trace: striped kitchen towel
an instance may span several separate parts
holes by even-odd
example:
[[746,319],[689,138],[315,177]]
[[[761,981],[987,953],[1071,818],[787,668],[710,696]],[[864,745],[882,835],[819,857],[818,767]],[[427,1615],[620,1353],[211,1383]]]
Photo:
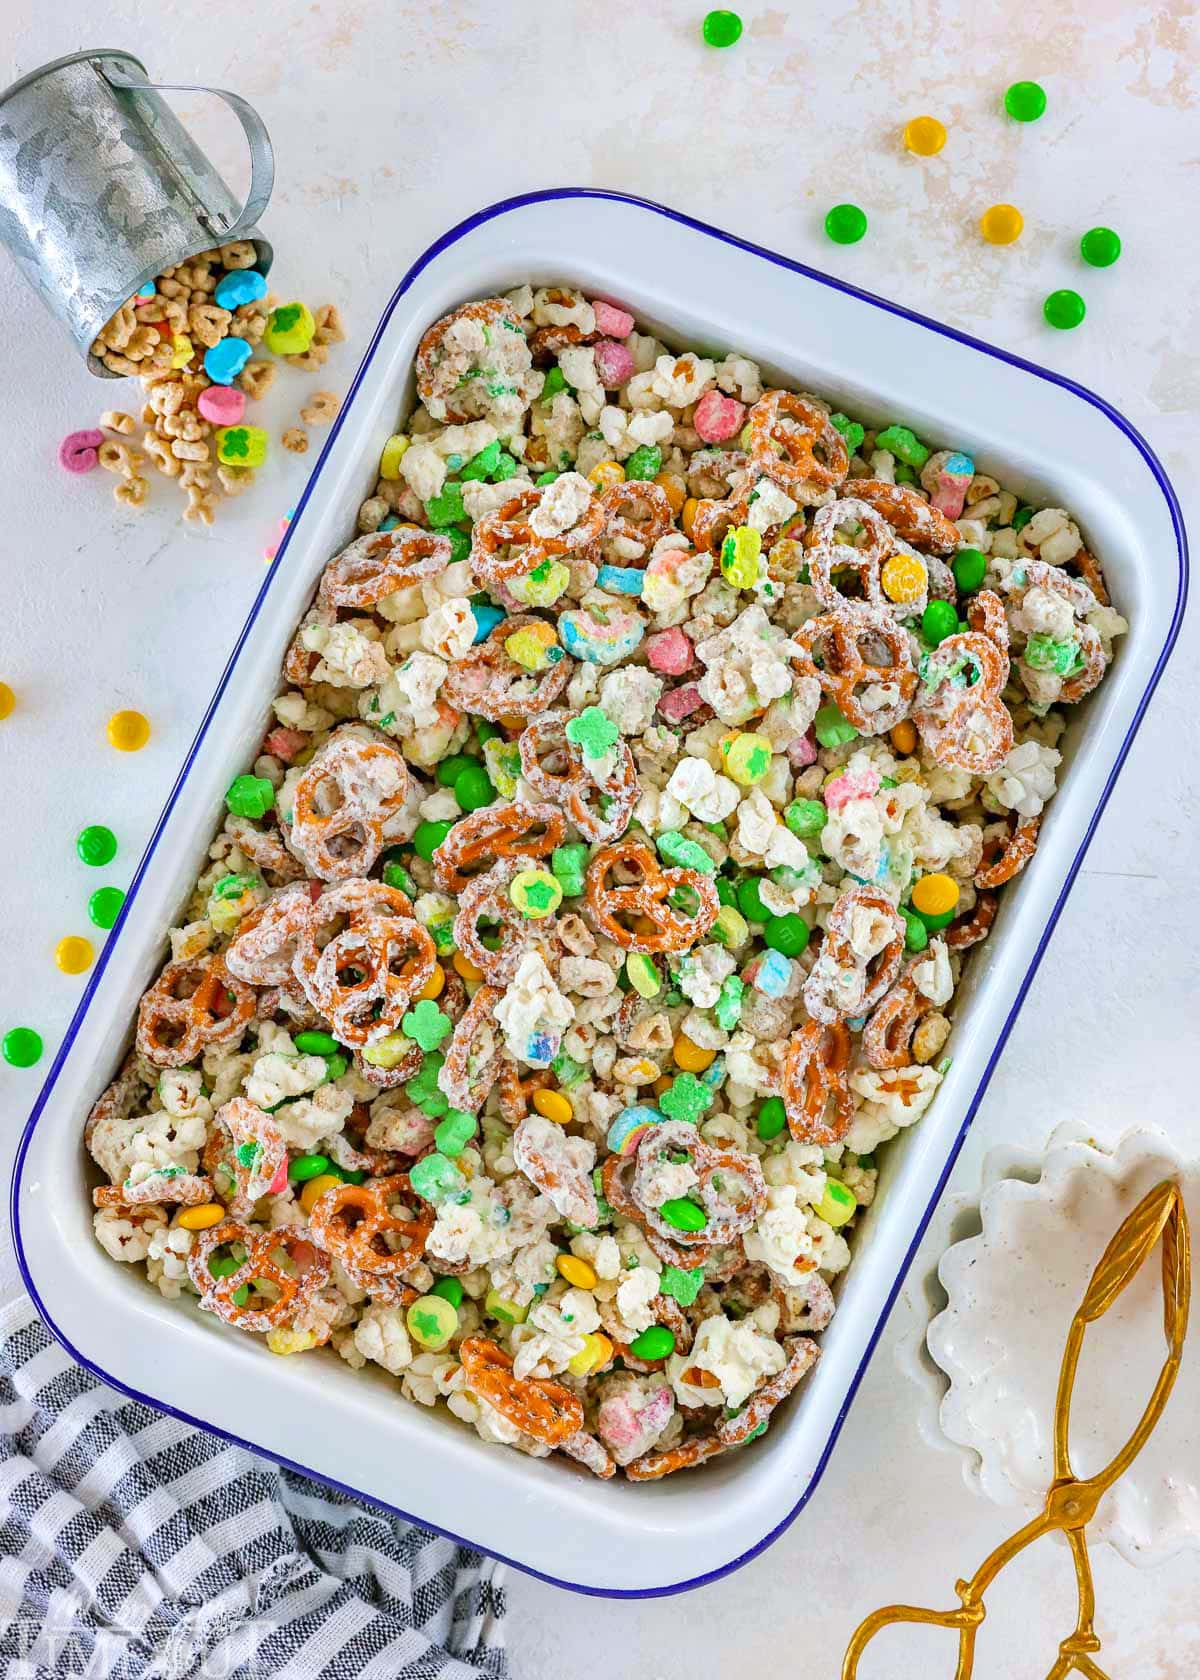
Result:
[[117,1394],[68,1358],[25,1299],[0,1312],[0,1675],[12,1680],[263,1680],[276,1675],[305,1680],[507,1680],[502,1565]]

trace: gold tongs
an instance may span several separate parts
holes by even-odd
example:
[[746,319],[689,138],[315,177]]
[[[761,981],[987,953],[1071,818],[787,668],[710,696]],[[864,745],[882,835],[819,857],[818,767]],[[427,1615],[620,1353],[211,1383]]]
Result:
[[[1095,1596],[1085,1533],[1101,1498],[1137,1457],[1160,1419],[1177,1377],[1188,1323],[1191,1273],[1189,1229],[1181,1191],[1168,1180],[1152,1189],[1122,1223],[1103,1254],[1074,1318],[1065,1344],[1056,1397],[1054,1433],[1054,1477],[1042,1512],[995,1549],[968,1580],[955,1583],[961,1606],[946,1612],[905,1605],[888,1605],[865,1618],[851,1639],[842,1668],[842,1680],[857,1680],[859,1662],[866,1647],[883,1628],[898,1623],[928,1624],[958,1630],[958,1661],[953,1680],[971,1680],[977,1632],[986,1615],[984,1595],[1001,1571],[1022,1551],[1048,1533],[1061,1529],[1070,1548],[1077,1578],[1078,1612],[1075,1630],[1060,1643],[1059,1654],[1045,1680],[1062,1680],[1073,1672],[1094,1680],[1109,1680],[1092,1658],[1102,1645],[1094,1630]],[[1082,1480],[1072,1472],[1069,1451],[1070,1408],[1086,1327],[1105,1315],[1162,1239],[1162,1286],[1167,1354],[1147,1405],[1127,1442],[1104,1469]]]

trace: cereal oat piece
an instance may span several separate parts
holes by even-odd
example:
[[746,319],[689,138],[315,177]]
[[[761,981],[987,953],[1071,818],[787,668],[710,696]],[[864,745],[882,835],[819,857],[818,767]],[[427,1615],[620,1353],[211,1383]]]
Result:
[[130,435],[135,430],[136,422],[132,416],[122,411],[109,410],[103,412],[100,416],[98,424],[102,428],[125,435]]
[[341,400],[336,393],[329,391],[320,391],[313,394],[308,403],[301,408],[300,417],[307,425],[323,425],[330,424],[339,412]]
[[292,453],[303,454],[307,452],[309,445],[308,433],[302,427],[291,427],[284,430],[281,436],[281,440],[285,449]]
[[258,399],[264,395],[275,379],[277,370],[275,364],[264,361],[250,360],[238,376],[236,383],[251,399]]

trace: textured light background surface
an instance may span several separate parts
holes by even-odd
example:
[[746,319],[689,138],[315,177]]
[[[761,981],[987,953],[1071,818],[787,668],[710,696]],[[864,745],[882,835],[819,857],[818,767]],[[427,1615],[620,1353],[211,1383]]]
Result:
[[[543,185],[592,183],[656,198],[1070,373],[1114,401],[1152,441],[1186,502],[1194,497],[1200,345],[1197,293],[1200,55],[1191,5],[1064,0],[1053,6],[876,3],[743,7],[747,33],[736,50],[715,54],[698,42],[702,4],[665,0],[609,8],[568,0],[549,6],[457,0],[276,0],[259,24],[234,0],[51,7],[9,0],[4,79],[78,47],[125,46],[143,56],[153,76],[226,85],[256,102],[278,147],[278,188],[266,224],[276,249],[276,289],[343,306],[351,338],[319,378],[281,370],[268,412],[284,425],[313,388],[344,388],[393,285],[431,238],[482,203]],[[261,550],[303,482],[305,462],[281,455],[211,533],[184,528],[163,480],[141,517],[115,508],[107,474],[71,479],[53,465],[56,441],[133,391],[91,380],[4,261],[0,259],[0,378],[7,403],[0,473],[0,674],[19,694],[19,708],[0,728],[4,845],[0,1027],[27,1021],[56,1046],[81,989],[51,962],[58,937],[87,931],[85,897],[100,882],[127,882],[262,574]],[[514,1575],[511,1635],[518,1675],[623,1680],[836,1673],[848,1634],[863,1613],[890,1599],[943,1604],[1010,1520],[967,1492],[954,1457],[927,1448],[916,1430],[917,1398],[894,1355],[918,1312],[940,1239],[930,1234],[814,1500],[785,1538],[741,1573],[681,1600],[597,1605]],[[1197,637],[1188,624],[959,1163],[952,1187],[974,1187],[984,1149],[1001,1137],[1040,1144],[1060,1119],[1082,1119],[1102,1139],[1147,1116],[1200,1140],[1192,1099],[1200,909],[1195,881]],[[1095,1558],[1105,1668],[1127,1680],[1179,1680],[1200,1670],[1194,1558],[1142,1575],[1103,1550]],[[1041,1674],[1074,1615],[1066,1553],[1043,1546],[1000,1583],[980,1643],[980,1677]],[[906,1632],[864,1666],[862,1680],[922,1680],[953,1669],[949,1636]],[[240,182],[240,131],[217,104],[190,97],[179,106],[229,178]],[[1027,217],[1024,239],[1008,251],[985,247],[974,230],[978,213],[996,200],[1016,203]],[[131,759],[106,747],[103,723],[121,705],[141,708],[154,723],[150,747]],[[1018,128],[999,114],[1003,87],[1022,76],[1042,80],[1051,104],[1040,124]],[[39,1076],[0,1070],[5,1170]],[[1063,284],[1083,291],[1090,315],[1078,333],[1055,335],[1040,322],[1041,298]],[[835,248],[821,234],[824,209],[847,198],[867,208],[872,230],[858,247]],[[1075,252],[1079,232],[1098,222],[1117,227],[1127,250],[1110,272],[1085,270]],[[90,872],[74,859],[73,836],[85,822],[109,823],[122,845],[111,869]],[[903,121],[927,111],[951,130],[940,158],[912,160],[898,142]]]

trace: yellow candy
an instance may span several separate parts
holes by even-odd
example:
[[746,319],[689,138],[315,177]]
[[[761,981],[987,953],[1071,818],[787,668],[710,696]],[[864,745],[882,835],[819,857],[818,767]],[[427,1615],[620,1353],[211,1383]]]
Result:
[[455,971],[464,981],[480,981],[483,977],[483,973],[463,952],[456,952],[452,960]]
[[435,964],[433,972],[423,988],[416,995],[416,1000],[434,1000],[439,996],[445,986],[445,973],[440,964]]
[[[570,570],[559,561],[544,562],[545,574],[536,578],[532,573],[508,580],[509,591],[520,601],[528,605],[539,606],[549,606],[561,597],[570,583]],[[538,572],[542,572],[542,567],[537,567]]]
[[721,742],[721,751],[729,776],[740,785],[746,787],[752,786],[763,779],[770,769],[772,757],[772,746],[764,736],[748,733],[735,733]]
[[596,1271],[587,1261],[570,1254],[559,1255],[556,1261],[556,1266],[559,1273],[571,1286],[589,1291],[594,1289],[598,1280]]
[[243,468],[255,468],[262,465],[266,458],[269,440],[269,435],[265,429],[248,425],[239,425],[218,428],[214,435],[217,447],[218,460],[224,465]]
[[588,480],[599,489],[607,489],[625,481],[625,469],[620,463],[613,461],[599,463],[588,475]]
[[644,998],[649,999],[658,995],[662,988],[662,982],[652,958],[642,953],[631,953],[626,957],[625,972],[630,984],[637,993]]
[[105,728],[109,744],[119,751],[134,752],[142,749],[150,739],[151,729],[149,721],[143,714],[134,710],[120,710],[111,715]]
[[733,528],[726,536],[721,547],[720,568],[725,580],[733,587],[739,589],[751,588],[759,577],[759,565],[762,543],[761,533],[748,525]]
[[573,1374],[579,1376],[587,1376],[607,1363],[613,1356],[613,1345],[609,1338],[601,1333],[597,1332],[586,1335],[584,1339],[584,1347],[568,1362],[568,1369]]
[[55,949],[54,958],[57,967],[65,974],[72,975],[83,973],[90,967],[94,959],[94,948],[87,939],[77,936],[68,936],[60,940]]
[[16,703],[16,698],[14,692],[8,684],[0,682],[0,720],[8,717],[13,710]]
[[267,1347],[275,1355],[286,1356],[308,1350],[317,1345],[317,1333],[311,1330],[297,1330],[285,1327],[276,1327],[268,1332],[265,1338]]
[[410,444],[411,440],[405,434],[394,434],[385,443],[381,456],[379,468],[379,477],[391,481],[398,479],[400,463]]
[[700,1047],[684,1034],[680,1033],[674,1042],[673,1051],[674,1060],[681,1070],[697,1074],[701,1073],[711,1065],[715,1058],[715,1051]]
[[552,662],[549,650],[554,649],[561,656],[554,627],[544,621],[539,621],[535,624],[529,625],[509,636],[504,643],[505,651],[514,662],[531,671],[540,671]]
[[713,937],[720,943],[728,947],[739,947],[749,935],[749,924],[734,905],[722,905],[712,929]]
[[194,347],[190,339],[187,335],[175,333],[172,337],[172,370],[180,370],[187,366],[194,354]]
[[945,873],[934,873],[922,877],[915,885],[912,892],[912,903],[919,912],[932,916],[943,915],[954,910],[958,903],[960,892],[958,884]]
[[343,1180],[333,1174],[322,1174],[306,1182],[300,1196],[301,1207],[309,1215],[317,1198],[326,1190],[340,1185]]
[[911,119],[905,126],[903,132],[904,143],[908,150],[918,156],[933,156],[940,152],[946,143],[947,132],[944,126],[938,119],[925,115]]
[[895,603],[902,604],[919,600],[927,588],[927,570],[917,557],[898,553],[890,558],[881,568],[880,579],[884,593]]
[[684,535],[691,539],[693,531],[694,519],[699,505],[697,497],[686,497],[680,516],[680,524]]
[[555,876],[548,871],[534,868],[521,871],[515,875],[509,887],[509,898],[522,915],[531,920],[540,920],[552,914],[563,900],[563,887]]
[[204,1230],[220,1224],[226,1217],[226,1209],[221,1203],[210,1203],[186,1208],[180,1212],[176,1221],[178,1227],[192,1231]]
[[413,1042],[400,1032],[392,1032],[373,1044],[363,1047],[361,1053],[364,1060],[375,1066],[385,1069],[394,1068],[410,1050]]
[[686,501],[686,483],[680,475],[666,471],[660,471],[652,481],[663,489],[674,516],[678,517]]
[[987,242],[997,245],[1007,245],[1017,241],[1023,230],[1023,216],[1015,206],[1005,204],[991,206],[981,217],[980,228],[983,237]]
[[544,1117],[560,1125],[565,1125],[572,1120],[574,1113],[572,1103],[561,1091],[542,1089],[535,1092],[532,1099],[534,1110]]
[[207,913],[208,918],[217,932],[223,934],[232,933],[239,925],[243,915],[257,902],[244,894],[235,899],[218,899],[210,903]]

